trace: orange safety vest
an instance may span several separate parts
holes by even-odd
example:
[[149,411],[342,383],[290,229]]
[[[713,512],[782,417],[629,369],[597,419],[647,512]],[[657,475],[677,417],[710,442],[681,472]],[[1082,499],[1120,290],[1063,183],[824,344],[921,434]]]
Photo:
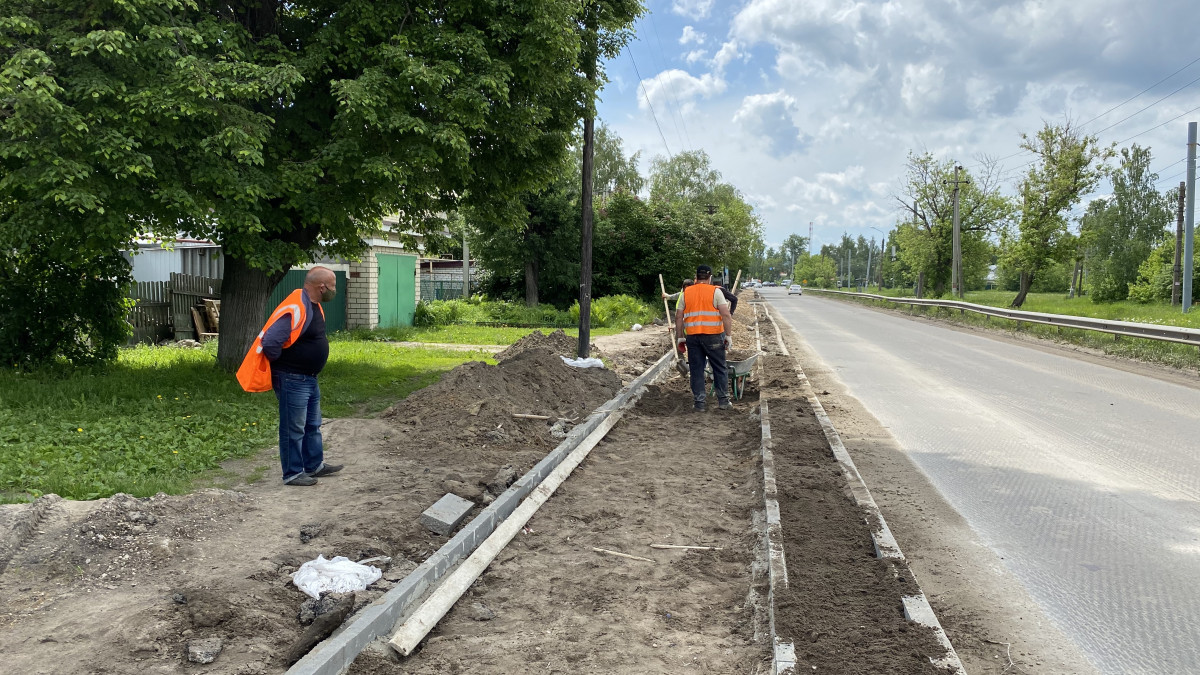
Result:
[[697,283],[684,289],[684,323],[685,333],[689,335],[710,334],[719,334],[724,332],[724,324],[719,311],[714,303],[715,286],[705,283]]
[[[272,390],[270,362],[262,352],[261,341],[267,329],[283,316],[291,315],[292,325],[290,335],[282,348],[290,347],[299,337],[305,326],[307,317],[303,294],[306,291],[302,288],[294,291],[275,309],[258,335],[239,368],[236,376],[243,389],[248,392],[263,392]],[[319,310],[324,318],[323,308],[317,304]]]

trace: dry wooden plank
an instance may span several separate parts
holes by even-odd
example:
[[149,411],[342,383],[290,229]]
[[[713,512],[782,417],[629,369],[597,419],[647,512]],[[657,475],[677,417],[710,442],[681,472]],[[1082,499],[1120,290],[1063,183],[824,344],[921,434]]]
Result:
[[207,326],[204,318],[199,309],[193,306],[190,310],[197,334],[208,333]]
[[219,320],[221,300],[210,299],[206,298],[204,301],[205,311],[208,322],[208,326],[212,327],[212,332],[220,333]]

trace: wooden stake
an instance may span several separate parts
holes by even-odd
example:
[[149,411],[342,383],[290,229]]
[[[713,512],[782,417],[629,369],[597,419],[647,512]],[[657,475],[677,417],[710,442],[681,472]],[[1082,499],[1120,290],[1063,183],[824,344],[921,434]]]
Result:
[[592,551],[619,557],[641,561],[650,562],[657,562],[651,559],[619,552],[600,548],[593,547]]
[[520,419],[543,420],[548,420],[552,418],[546,415],[526,414],[513,413],[512,417]]
[[736,276],[732,287],[731,288],[731,292],[735,295],[737,295],[739,291],[738,283],[739,283],[742,270],[739,269]]
[[657,549],[670,549],[693,550],[710,550],[717,551],[724,550],[720,547],[704,546],[673,545],[667,544],[651,544],[650,547]]
[[[667,299],[663,297],[664,307],[666,314],[666,321],[669,329],[673,329],[673,323]],[[659,274],[660,286],[663,294],[666,295],[665,284],[661,273]]]

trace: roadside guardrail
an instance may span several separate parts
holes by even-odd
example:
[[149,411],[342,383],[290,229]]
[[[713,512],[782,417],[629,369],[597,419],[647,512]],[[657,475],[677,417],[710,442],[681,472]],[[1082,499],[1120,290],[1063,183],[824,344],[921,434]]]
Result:
[[1143,338],[1185,344],[1200,347],[1200,329],[1111,320],[1077,316],[1033,312],[982,305],[960,301],[951,300],[892,297],[873,294],[805,287],[805,291],[919,306],[940,307],[1022,322],[1034,323],[1096,331],[1119,336]]

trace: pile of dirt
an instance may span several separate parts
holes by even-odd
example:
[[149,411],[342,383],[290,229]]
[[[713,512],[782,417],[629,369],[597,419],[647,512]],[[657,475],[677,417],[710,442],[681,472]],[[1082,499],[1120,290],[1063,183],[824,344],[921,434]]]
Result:
[[[573,358],[577,355],[578,339],[567,335],[561,328],[547,335],[539,331],[533,331],[508,347],[496,354],[497,361],[506,361],[532,349],[541,349],[548,350],[553,353]],[[596,346],[591,344],[591,356],[599,357]]]
[[[550,445],[553,440],[549,433],[550,424],[563,418],[571,424],[581,421],[598,406],[614,396],[622,385],[620,377],[608,369],[567,366],[560,356],[546,347],[528,347],[504,359],[496,366],[480,362],[470,362],[457,367],[435,384],[417,392],[383,413],[382,417],[406,431],[431,433],[443,440],[454,438],[468,445]],[[546,415],[551,419],[545,421],[515,419],[514,414]]]

